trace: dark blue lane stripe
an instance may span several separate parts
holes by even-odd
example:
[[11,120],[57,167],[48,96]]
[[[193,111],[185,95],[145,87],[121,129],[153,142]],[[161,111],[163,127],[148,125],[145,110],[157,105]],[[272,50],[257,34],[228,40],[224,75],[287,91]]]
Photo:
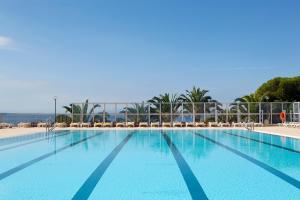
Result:
[[111,153],[104,159],[92,173],[84,183],[79,189],[73,197],[72,200],[84,200],[88,199],[92,192],[103,175],[107,169],[114,159],[118,154],[124,146],[132,136],[132,133],[126,136],[126,137],[119,145],[115,147]]
[[299,189],[300,189],[300,182],[296,179],[274,168],[262,162],[239,151],[221,143],[214,140],[210,138],[205,136],[198,133],[195,133],[196,135],[205,139],[224,148],[229,151],[245,159],[262,168],[274,175],[290,184]]
[[173,143],[167,134],[163,133],[163,135],[175,159],[183,177],[191,195],[193,200],[204,200],[208,199],[203,189],[195,176],[187,163],[179,151]]
[[40,161],[45,159],[62,151],[79,144],[97,136],[101,135],[102,134],[97,134],[85,138],[81,140],[75,142],[63,147],[51,152],[45,154],[34,159],[24,163],[18,166],[8,170],[0,174],[0,180],[1,180],[8,177],[9,176],[26,168]]
[[5,151],[10,149],[17,148],[23,146],[25,146],[31,144],[40,142],[46,140],[50,139],[55,138],[69,134],[71,132],[66,132],[68,133],[65,133],[57,135],[55,133],[55,136],[43,138],[32,141],[27,142],[11,146],[0,149],[0,151]]
[[260,143],[261,143],[272,146],[282,149],[296,153],[300,153],[300,151],[298,151],[294,149],[289,148],[281,146],[281,145],[274,144],[267,142],[263,141],[248,137],[240,135],[232,134],[233,133],[223,132],[226,134],[233,136],[238,137],[249,140],[254,141]]

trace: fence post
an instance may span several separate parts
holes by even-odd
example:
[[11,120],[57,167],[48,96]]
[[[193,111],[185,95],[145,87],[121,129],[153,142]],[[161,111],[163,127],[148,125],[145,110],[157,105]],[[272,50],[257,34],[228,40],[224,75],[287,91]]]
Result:
[[117,103],[115,103],[115,113],[114,111],[115,117],[115,122],[117,122]]
[[151,122],[150,115],[150,104],[148,104],[148,120],[149,126]]
[[183,112],[184,106],[183,108],[183,104],[182,102],[182,107],[181,116],[181,120],[183,123]]
[[81,118],[80,121],[82,124],[83,120],[83,112],[84,104],[82,103],[81,115],[80,118]]
[[92,106],[93,110],[92,109],[93,122],[94,124],[95,119],[94,110],[95,104],[91,104],[94,106]]
[[206,103],[204,101],[203,105],[204,103],[203,107],[204,107],[203,113],[203,118],[205,123],[206,117]]
[[173,125],[173,116],[172,103],[170,103],[170,107],[171,111],[170,109],[171,115],[171,125]]
[[250,115],[250,103],[248,101],[248,122],[252,121],[250,119],[251,116]]
[[259,123],[260,123],[262,119],[261,118],[261,102],[259,102]]
[[227,103],[225,109],[226,107],[226,122],[230,121],[229,120],[228,114],[229,110],[229,107]]
[[[137,124],[139,121],[139,108],[140,108],[138,103],[136,104],[137,106],[137,119],[136,117],[137,120]],[[141,106],[142,108],[142,103]]]
[[161,125],[162,123],[162,103],[160,101],[160,121],[159,119]]
[[217,109],[217,103],[215,103],[215,122],[218,122],[218,118]]
[[272,108],[273,110],[272,102],[270,102],[270,122],[272,126],[273,122],[273,115]]
[[127,124],[128,118],[127,120],[128,115],[127,117],[128,113],[127,111],[128,109],[128,104],[126,104],[125,115],[125,121]]
[[192,102],[193,114],[193,123],[195,123],[195,111],[194,102]]
[[237,106],[237,122],[238,122],[242,121],[240,119],[240,105],[238,101]]
[[105,117],[106,119],[105,113],[106,115],[106,104],[104,102],[103,109],[103,120],[104,124],[106,120]]

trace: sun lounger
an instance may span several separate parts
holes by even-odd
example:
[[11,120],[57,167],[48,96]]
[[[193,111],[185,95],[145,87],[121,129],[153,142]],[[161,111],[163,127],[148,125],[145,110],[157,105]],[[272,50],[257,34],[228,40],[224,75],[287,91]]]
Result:
[[12,124],[8,123],[0,123],[0,128],[12,128]]
[[123,122],[117,122],[116,125],[116,127],[125,127],[126,124]]
[[173,127],[182,127],[183,123],[182,125],[182,122],[174,122],[173,125]]
[[218,127],[219,126],[218,122],[208,122],[208,126],[211,127]]
[[74,127],[77,128],[81,127],[81,124],[78,122],[74,122],[70,124],[70,127]]
[[146,122],[140,122],[139,125],[139,127],[148,127],[148,123]]
[[91,123],[89,122],[85,122],[87,123],[83,123],[82,122],[81,127],[86,127],[84,128],[91,127]]
[[18,127],[21,128],[30,128],[31,127],[31,123],[27,123],[21,122],[22,123],[18,123]]
[[159,127],[160,125],[160,123],[158,122],[151,122],[151,127]]
[[195,125],[195,123],[191,122],[186,122],[186,127],[194,127]]
[[104,122],[103,125],[103,127],[112,127],[113,125],[113,123],[111,122]]
[[230,127],[230,123],[228,122],[222,123],[224,122],[220,122],[218,125],[220,126],[218,127]]
[[102,127],[103,125],[103,123],[101,122],[95,122],[94,125],[94,127]]
[[133,122],[127,122],[126,125],[126,127],[133,127],[131,128],[135,127],[135,123]]
[[263,127],[265,125],[262,123],[254,123],[254,126],[257,127]]
[[39,122],[37,125],[37,127],[41,128],[45,128],[50,126],[50,124],[45,122]]
[[162,127],[171,127],[171,123],[169,122],[163,122],[162,125]]
[[60,122],[62,123],[55,123],[55,127],[62,128],[67,127],[67,124],[64,122]]
[[195,127],[205,127],[207,125],[203,122],[196,122],[195,125]]
[[240,122],[236,122],[238,123],[234,122],[232,124],[233,127],[244,127],[247,125],[243,122],[244,123]]

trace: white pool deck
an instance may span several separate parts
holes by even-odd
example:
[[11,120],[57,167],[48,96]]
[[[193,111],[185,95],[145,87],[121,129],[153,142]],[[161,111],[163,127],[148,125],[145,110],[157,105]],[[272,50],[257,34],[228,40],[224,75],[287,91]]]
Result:
[[[272,134],[286,137],[290,137],[300,139],[300,128],[292,128],[273,126],[270,126],[266,127],[255,127],[255,131],[264,133],[268,134]],[[235,128],[231,127],[217,128],[215,127],[211,128],[207,127],[201,128],[140,128],[136,127],[138,128],[56,128],[56,130],[173,130],[171,129],[178,130],[182,129],[185,130],[195,130],[214,129],[218,130],[227,129],[225,130],[232,129],[241,129],[246,130],[243,128]],[[12,137],[14,136],[23,135],[41,132],[45,132],[45,128],[7,128],[5,129],[0,129],[0,138]]]

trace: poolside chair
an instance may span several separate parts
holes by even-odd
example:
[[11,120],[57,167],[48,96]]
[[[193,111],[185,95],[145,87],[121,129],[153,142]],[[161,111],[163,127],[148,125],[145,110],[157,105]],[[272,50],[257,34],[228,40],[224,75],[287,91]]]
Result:
[[125,127],[127,125],[123,122],[117,122],[116,125],[116,127]]
[[81,126],[81,127],[85,127],[86,128],[91,127],[91,123],[89,122],[84,122],[86,123],[82,123]]
[[37,127],[40,128],[45,128],[50,126],[50,124],[45,122],[39,122],[38,124],[37,122]]
[[260,122],[261,123],[254,123],[254,126],[257,127],[263,127],[264,125],[264,124]]
[[234,127],[244,127],[245,125],[245,123],[239,122],[235,123],[237,122],[233,122],[232,125]]
[[55,125],[54,126],[59,128],[63,128],[67,127],[67,124],[64,122],[60,122],[62,123],[55,123]]
[[173,125],[173,127],[182,127],[183,123],[182,125],[182,122],[174,122]]
[[195,125],[195,123],[193,122],[186,122],[185,126],[188,127],[194,127]]
[[103,125],[103,123],[101,122],[95,122],[94,125],[94,127],[102,127]]
[[131,127],[131,128],[135,127],[135,122],[127,122],[126,125],[126,127]]
[[112,127],[113,125],[113,123],[111,122],[105,122],[101,125],[104,127]]
[[140,122],[139,125],[139,127],[148,127],[148,123],[146,122]]
[[31,127],[31,123],[27,123],[21,122],[22,123],[18,123],[18,127],[21,128],[30,128]]
[[218,127],[219,126],[218,122],[208,122],[208,126],[211,127]]
[[195,127],[205,127],[207,125],[203,122],[196,122],[195,125]]
[[163,122],[162,125],[162,127],[171,127],[172,126],[170,122]]
[[228,122],[222,123],[224,122],[221,122],[217,125],[220,127],[230,127],[230,123]]
[[0,123],[0,128],[12,128],[12,124],[8,123]]
[[70,127],[78,128],[82,126],[81,125],[79,122],[74,122],[70,124]]
[[159,127],[160,125],[160,123],[158,122],[151,122],[151,127]]

